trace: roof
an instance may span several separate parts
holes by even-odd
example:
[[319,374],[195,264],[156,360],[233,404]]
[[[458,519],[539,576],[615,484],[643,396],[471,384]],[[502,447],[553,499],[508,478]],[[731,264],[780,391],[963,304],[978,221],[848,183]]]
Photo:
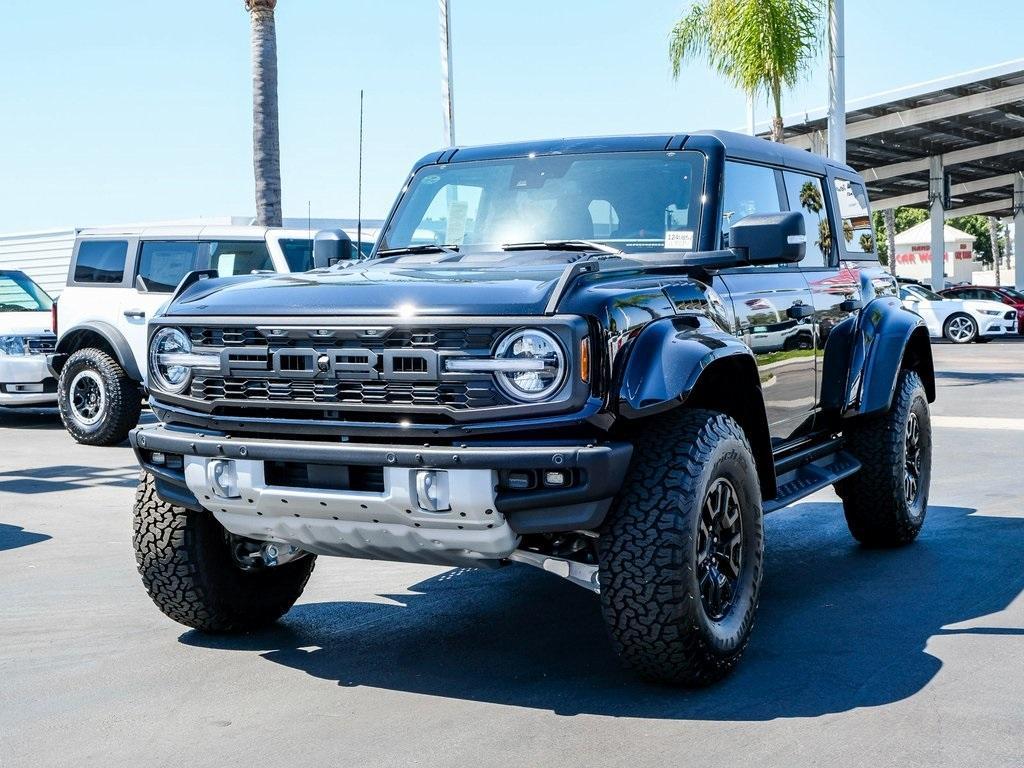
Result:
[[164,225],[162,226],[137,226],[107,227],[82,229],[79,234],[83,236],[110,236],[117,235],[139,237],[168,238],[188,238],[215,237],[223,239],[264,239],[269,230],[296,237],[308,237],[308,229],[280,229],[257,226],[233,225]]
[[849,170],[849,168],[817,155],[811,155],[797,148],[777,144],[744,134],[720,130],[703,130],[685,134],[646,134],[564,138],[451,148],[429,154],[419,161],[416,167],[437,163],[452,163],[550,155],[638,151],[664,151],[684,148],[693,137],[710,137],[718,140],[724,147],[728,156],[762,160],[780,165],[797,168],[822,168],[824,163],[836,168]]
[[[904,206],[928,207],[929,157],[941,155],[952,182],[950,214],[958,216],[973,214],[1009,215],[1013,211],[1012,188],[1015,176],[1024,168],[1024,59],[893,90],[847,103],[847,162],[864,175],[875,209]],[[827,113],[823,108],[786,120],[786,144],[798,148],[823,152],[827,144]]]
[[[907,245],[929,243],[931,238],[930,231],[931,220],[928,219],[896,235],[894,240],[897,245]],[[945,224],[943,228],[944,236],[944,242],[974,242],[977,237],[949,225]]]

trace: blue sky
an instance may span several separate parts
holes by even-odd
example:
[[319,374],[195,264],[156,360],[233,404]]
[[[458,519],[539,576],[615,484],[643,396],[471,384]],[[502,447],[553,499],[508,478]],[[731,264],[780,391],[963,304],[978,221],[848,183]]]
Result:
[[[249,215],[252,211],[249,30],[242,0],[5,0],[0,48],[0,232],[203,216]],[[666,55],[668,31],[688,0],[517,0],[452,0],[457,140],[467,144],[553,136],[742,127],[745,119],[744,99],[701,66],[689,67],[680,82],[672,82]],[[278,15],[284,214],[305,217],[308,200],[314,217],[347,217],[355,215],[359,88],[366,89],[364,216],[384,216],[413,161],[442,144],[436,1],[432,0],[279,0]],[[1000,0],[847,0],[847,96],[854,98],[1020,57],[1024,5]],[[821,107],[826,98],[825,59],[804,84],[786,97],[786,113]]]

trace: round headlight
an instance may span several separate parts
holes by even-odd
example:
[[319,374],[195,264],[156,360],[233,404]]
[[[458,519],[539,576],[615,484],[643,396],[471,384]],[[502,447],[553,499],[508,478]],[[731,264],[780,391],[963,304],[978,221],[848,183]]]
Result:
[[160,389],[175,394],[183,392],[191,382],[191,367],[174,363],[172,356],[189,354],[192,348],[191,341],[184,332],[176,328],[163,328],[155,333],[151,342],[149,360],[149,373]]
[[503,338],[496,349],[495,356],[498,360],[523,363],[523,370],[516,371],[512,365],[509,370],[499,371],[496,375],[498,383],[509,395],[518,400],[534,402],[546,399],[556,392],[564,380],[566,368],[563,350],[557,339],[550,333],[536,329],[522,329],[509,334]]

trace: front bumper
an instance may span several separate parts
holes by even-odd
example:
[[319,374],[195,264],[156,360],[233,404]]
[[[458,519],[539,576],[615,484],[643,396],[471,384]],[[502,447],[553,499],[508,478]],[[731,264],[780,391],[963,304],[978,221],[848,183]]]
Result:
[[9,356],[0,356],[0,406],[23,406],[55,403],[57,399],[56,390],[56,380],[50,374],[45,356],[41,355]]
[[1005,316],[994,317],[986,316],[979,317],[979,334],[986,337],[1013,334],[1017,333],[1018,328],[1017,317],[1006,318]]
[[[594,529],[600,525],[623,480],[633,450],[628,443],[502,443],[419,446],[313,441],[256,439],[222,436],[157,425],[135,429],[129,438],[141,465],[155,477],[158,494],[169,503],[211,511],[230,532],[255,539],[281,541],[312,552],[355,557],[462,565],[499,561],[511,555],[523,534]],[[381,471],[383,490],[358,490],[310,487],[313,483],[268,483],[268,462],[335,467],[342,474],[357,466]],[[419,507],[415,490],[418,470],[445,470],[450,487],[451,509],[435,512]],[[500,486],[503,471],[561,470],[575,478],[571,487],[513,491]],[[211,461],[232,460],[238,480],[237,497],[217,496],[211,474]],[[154,462],[154,454],[162,454],[162,462]]]

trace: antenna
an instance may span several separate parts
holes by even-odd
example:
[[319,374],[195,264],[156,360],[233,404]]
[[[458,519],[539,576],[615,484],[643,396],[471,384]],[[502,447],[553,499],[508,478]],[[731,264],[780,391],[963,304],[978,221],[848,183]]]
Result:
[[361,204],[363,152],[363,133],[364,93],[361,88],[360,93],[359,126],[358,157],[357,190],[357,239],[356,243],[357,257],[362,258],[361,217]]
[[311,215],[311,201],[307,200],[307,233],[310,240],[312,240]]

